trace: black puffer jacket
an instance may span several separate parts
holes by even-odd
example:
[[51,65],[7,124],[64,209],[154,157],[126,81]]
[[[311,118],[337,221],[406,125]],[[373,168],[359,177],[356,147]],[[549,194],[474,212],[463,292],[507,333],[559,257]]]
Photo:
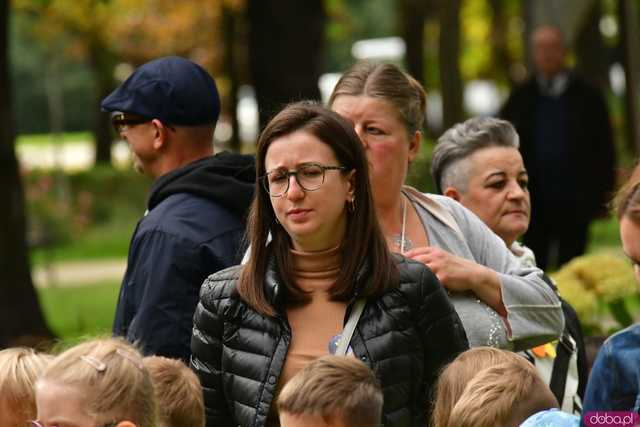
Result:
[[[264,426],[271,407],[291,339],[291,332],[284,309],[284,288],[279,285],[277,272],[272,269],[267,273],[266,286],[267,295],[279,314],[275,318],[261,315],[240,299],[235,289],[241,267],[233,267],[212,275],[203,284],[194,319],[191,366],[199,376],[204,392],[207,426]],[[460,320],[442,287],[433,273],[422,264],[398,257],[400,272],[400,285],[376,299],[368,301],[351,342],[354,354],[374,370],[383,388],[384,397],[383,422],[385,426],[425,426],[430,416],[430,395],[441,368],[469,346]],[[361,279],[354,289],[359,289],[365,279]],[[368,277],[361,272],[360,278]]]

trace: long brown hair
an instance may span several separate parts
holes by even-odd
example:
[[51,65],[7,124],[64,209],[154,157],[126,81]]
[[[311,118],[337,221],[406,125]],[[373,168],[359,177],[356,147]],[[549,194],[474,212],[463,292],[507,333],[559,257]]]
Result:
[[333,105],[336,98],[342,95],[358,96],[362,95],[382,99],[389,102],[397,109],[405,123],[408,132],[411,136],[417,131],[421,131],[424,125],[426,114],[426,93],[419,82],[393,64],[383,63],[375,63],[367,61],[359,61],[345,72],[336,85],[329,99],[329,106]]
[[[287,106],[268,123],[258,139],[256,162],[256,191],[249,214],[246,238],[251,247],[249,260],[242,270],[237,290],[242,299],[260,313],[274,316],[275,310],[265,293],[265,277],[270,262],[275,262],[287,304],[300,304],[309,301],[309,295],[297,287],[293,280],[289,237],[284,228],[277,224],[269,195],[260,181],[265,174],[265,157],[270,144],[278,138],[301,130],[318,138],[332,149],[340,165],[347,168],[346,174],[354,170],[355,188],[354,195],[355,209],[348,213],[347,228],[341,248],[342,255],[340,273],[330,292],[331,300],[348,301],[356,296],[370,297],[378,295],[398,284],[398,272],[376,218],[368,175],[368,163],[360,141],[352,126],[339,115],[317,104],[309,102],[299,102]],[[355,289],[359,273],[366,270],[369,274],[362,289]],[[269,233],[273,241],[266,245]]]

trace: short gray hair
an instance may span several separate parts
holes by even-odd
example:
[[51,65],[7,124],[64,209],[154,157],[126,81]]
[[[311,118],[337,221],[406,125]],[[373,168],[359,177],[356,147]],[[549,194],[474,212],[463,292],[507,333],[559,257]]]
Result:
[[466,191],[469,179],[469,166],[465,161],[475,152],[481,149],[491,147],[498,147],[519,148],[519,137],[513,125],[507,121],[489,117],[476,117],[455,125],[449,129],[439,138],[433,153],[431,168],[431,173],[439,194],[449,187],[454,187],[462,192]]

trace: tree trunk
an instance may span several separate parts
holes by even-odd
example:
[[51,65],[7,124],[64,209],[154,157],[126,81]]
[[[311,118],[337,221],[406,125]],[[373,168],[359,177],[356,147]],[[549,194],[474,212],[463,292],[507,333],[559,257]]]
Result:
[[46,325],[31,277],[26,236],[26,228],[24,194],[14,147],[14,125],[11,107],[8,49],[9,19],[9,0],[0,0],[0,197],[5,203],[0,212],[0,348],[16,345],[33,345],[52,338],[52,334]]
[[532,76],[535,72],[533,62],[531,44],[531,38],[536,25],[534,17],[534,0],[523,0],[521,4],[521,11],[523,23],[522,43],[524,54],[524,62],[529,76]]
[[223,106],[231,120],[232,132],[232,136],[229,145],[232,151],[241,152],[241,145],[237,113],[239,82],[239,78],[236,60],[236,51],[237,47],[236,40],[236,23],[237,19],[234,11],[227,5],[223,4],[222,31],[222,35],[224,42],[224,56],[225,72],[229,80],[229,93],[227,101],[227,106]]
[[424,28],[426,17],[426,7],[429,2],[424,0],[399,0],[400,19],[400,29],[406,45],[406,54],[405,59],[408,72],[417,80],[424,85],[425,81],[424,62]]
[[115,86],[114,77],[114,70],[116,62],[108,48],[97,41],[91,41],[89,44],[89,65],[93,79],[92,117],[91,126],[96,148],[95,153],[95,164],[111,165],[111,158],[112,132],[109,114],[101,111],[100,106],[101,101],[112,92]]
[[440,79],[442,92],[443,106],[443,129],[447,129],[453,125],[463,120],[464,116],[462,98],[462,82],[459,65],[460,49],[460,21],[459,17],[461,0],[451,0],[443,4],[441,9],[439,47]]
[[504,9],[504,0],[490,0],[489,3],[492,11],[491,30],[491,34],[490,38],[491,44],[491,48],[492,64],[490,72],[490,76],[513,84],[513,79],[510,70],[513,62],[510,56],[508,47],[507,22],[507,17]]
[[323,56],[324,32],[326,17],[322,0],[250,0],[248,4],[249,38],[249,64],[259,110],[261,130],[271,117],[288,103],[303,99],[321,100],[321,96],[318,84]]
[[620,46],[623,53],[623,60],[625,72],[626,82],[625,104],[626,108],[626,129],[628,146],[631,152],[636,154],[640,153],[640,112],[638,104],[640,77],[640,61],[637,56],[638,50],[640,46],[638,42],[639,31],[637,14],[638,9],[634,0],[618,0],[618,11],[621,35],[620,40]]
[[605,91],[609,83],[607,52],[599,27],[599,23],[602,15],[602,6],[600,0],[595,0],[586,16],[583,25],[578,31],[575,44],[575,50],[577,59],[576,70],[586,79],[595,86]]

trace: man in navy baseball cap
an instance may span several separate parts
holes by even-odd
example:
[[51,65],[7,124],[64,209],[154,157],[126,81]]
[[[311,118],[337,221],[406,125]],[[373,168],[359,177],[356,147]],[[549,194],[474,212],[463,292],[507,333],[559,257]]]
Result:
[[220,110],[220,100],[215,82],[203,68],[191,61],[180,57],[170,56],[151,61],[141,66],[119,87],[102,101],[101,107],[104,111],[128,113],[151,119],[155,118],[165,123],[176,125],[191,126],[211,124],[216,125]]
[[139,222],[130,245],[127,268],[121,289],[112,332],[140,345],[145,353],[177,358],[188,362],[193,315],[197,304],[200,286],[208,275],[238,263],[247,210],[253,195],[255,172],[253,157],[222,152],[214,155],[213,136],[220,109],[220,102],[215,82],[203,68],[188,59],[172,56],[154,60],[141,66],[119,87],[102,101],[102,110],[112,112],[113,125],[123,140],[127,142],[132,152],[136,169],[154,179],[145,216]]

